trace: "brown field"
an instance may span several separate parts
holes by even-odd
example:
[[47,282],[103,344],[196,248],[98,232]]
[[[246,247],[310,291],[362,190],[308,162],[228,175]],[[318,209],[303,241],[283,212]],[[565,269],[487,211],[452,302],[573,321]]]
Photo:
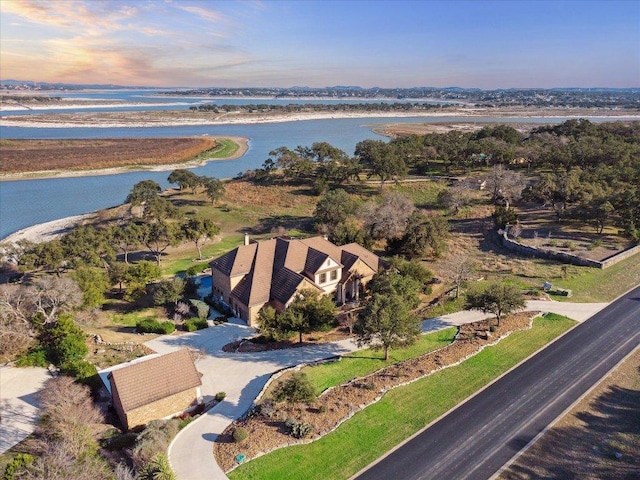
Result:
[[50,140],[0,140],[0,156],[2,160],[0,167],[0,174],[9,174],[63,170],[83,170],[126,167],[141,165],[149,166],[181,163],[192,159],[201,153],[214,148],[217,144],[215,138],[205,137],[189,137],[185,138],[130,138]]

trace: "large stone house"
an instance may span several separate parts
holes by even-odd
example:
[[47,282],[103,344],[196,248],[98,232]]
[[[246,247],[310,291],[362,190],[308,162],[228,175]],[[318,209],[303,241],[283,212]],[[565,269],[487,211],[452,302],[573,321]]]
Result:
[[297,293],[305,289],[312,289],[333,296],[335,301],[340,303],[358,299],[361,290],[379,269],[381,262],[378,256],[356,243],[341,246],[337,246],[321,236],[304,239],[280,237],[258,242],[250,242],[246,236],[244,244],[210,262],[212,273],[212,294],[232,308],[236,315],[252,326],[256,324],[258,313],[265,304],[269,304],[281,313],[294,299]]
[[200,375],[196,368],[190,353],[187,349],[181,349],[171,353],[153,357],[114,368],[106,372],[107,385],[112,397],[112,404],[125,430],[146,424],[152,420],[173,416],[196,406],[201,400],[200,388],[202,384]]

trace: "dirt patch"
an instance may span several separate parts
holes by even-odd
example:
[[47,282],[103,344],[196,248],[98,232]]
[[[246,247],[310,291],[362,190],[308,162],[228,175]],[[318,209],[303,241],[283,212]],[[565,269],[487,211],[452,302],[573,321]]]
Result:
[[[333,430],[341,423],[366,406],[380,399],[387,390],[416,380],[447,366],[455,364],[476,353],[485,346],[514,331],[530,328],[534,313],[528,312],[510,316],[502,320],[501,324],[494,332],[490,332],[490,320],[465,325],[460,328],[456,341],[441,349],[385,368],[366,376],[327,390],[322,394],[314,405],[300,404],[278,404],[276,409],[266,414],[253,414],[232,424],[220,435],[214,444],[214,453],[219,464],[225,472],[233,467],[235,456],[242,452],[249,458],[254,458],[259,455],[287,445],[300,442],[288,434],[284,421],[290,417],[313,426],[313,433],[307,438],[312,440],[317,439]],[[233,443],[232,432],[237,427],[246,428],[249,433],[248,439],[241,444]]]
[[129,138],[106,139],[24,140],[0,140],[0,153],[3,159],[0,173],[7,174],[62,170],[82,170],[125,167],[133,165],[161,165],[185,162],[192,159],[201,153],[214,148],[217,144],[213,137],[192,137],[190,138]]
[[261,341],[261,337],[254,339],[244,339],[227,344],[223,347],[223,351],[234,353],[248,353],[296,348],[330,342],[334,342],[346,339],[350,337],[348,333],[345,329],[337,328],[328,332],[314,332],[311,334],[303,334],[301,342],[291,339],[276,341]]
[[636,350],[598,386],[547,432],[525,453],[498,478],[505,480],[514,480],[536,478],[624,479],[640,479],[640,350]]

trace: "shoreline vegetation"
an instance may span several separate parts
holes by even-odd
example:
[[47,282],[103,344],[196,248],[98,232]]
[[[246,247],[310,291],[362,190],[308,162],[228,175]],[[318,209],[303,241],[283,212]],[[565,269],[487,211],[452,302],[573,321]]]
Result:
[[[194,168],[205,164],[210,161],[239,159],[248,151],[248,138],[233,136],[207,136],[198,137],[148,138],[79,139],[67,140],[18,140],[0,139],[0,145],[3,161],[0,171],[0,182],[31,179],[108,175],[137,171],[168,171],[181,168]],[[45,157],[51,168],[42,170],[30,169],[29,165],[43,166]],[[34,157],[43,157],[43,161],[34,161]]]

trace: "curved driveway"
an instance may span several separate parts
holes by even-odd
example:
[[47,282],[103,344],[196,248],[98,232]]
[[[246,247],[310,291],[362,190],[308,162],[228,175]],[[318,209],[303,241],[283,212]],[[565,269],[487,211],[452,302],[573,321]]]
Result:
[[[183,429],[169,447],[169,461],[179,480],[207,480],[228,478],[215,462],[212,449],[215,438],[234,420],[246,412],[273,373],[287,367],[344,354],[358,349],[351,340],[279,351],[236,354],[223,352],[222,347],[226,344],[253,334],[254,330],[242,324],[230,322],[215,327],[179,336],[162,336],[145,344],[158,353],[167,353],[178,348],[189,347],[200,349],[204,354],[196,363],[198,369],[203,375],[202,393],[205,401],[211,400],[217,392],[224,391],[227,395],[224,401],[220,403]],[[544,301],[528,302],[527,309],[559,313],[582,322],[608,304],[578,304]],[[459,312],[438,318],[424,320],[423,331],[430,331],[476,321],[487,316],[479,312]]]

